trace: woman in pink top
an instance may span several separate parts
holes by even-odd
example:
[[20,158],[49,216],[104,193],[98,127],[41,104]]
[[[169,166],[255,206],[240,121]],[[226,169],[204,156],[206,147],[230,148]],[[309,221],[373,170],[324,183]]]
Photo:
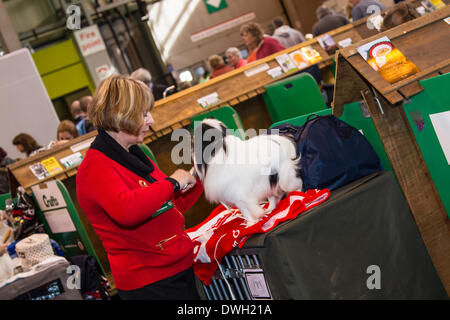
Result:
[[229,66],[235,69],[246,65],[247,64],[247,60],[243,59],[239,50],[240,49],[234,48],[236,47],[232,47],[228,49],[227,49],[225,53],[226,58]]

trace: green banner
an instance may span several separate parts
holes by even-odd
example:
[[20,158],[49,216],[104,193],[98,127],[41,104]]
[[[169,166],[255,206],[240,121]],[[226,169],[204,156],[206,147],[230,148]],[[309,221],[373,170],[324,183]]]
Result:
[[226,0],[203,0],[205,4],[207,9],[210,14],[221,10],[228,7],[227,6]]

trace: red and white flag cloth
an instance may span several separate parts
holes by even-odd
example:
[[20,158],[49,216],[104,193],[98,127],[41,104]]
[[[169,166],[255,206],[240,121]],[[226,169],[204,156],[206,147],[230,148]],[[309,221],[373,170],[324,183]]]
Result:
[[[224,256],[236,247],[242,248],[245,242],[251,235],[266,232],[272,229],[280,223],[287,220],[294,219],[300,214],[311,208],[316,206],[328,199],[330,192],[328,189],[319,190],[314,189],[304,192],[293,191],[278,203],[277,207],[265,217],[257,223],[247,228],[245,220],[238,209],[228,209],[221,205],[216,208],[205,221],[195,227],[186,230],[186,232],[192,240],[194,244],[194,271],[197,276],[205,285],[209,285],[212,277],[217,269],[219,264]],[[269,203],[265,203],[262,207],[267,210]]]

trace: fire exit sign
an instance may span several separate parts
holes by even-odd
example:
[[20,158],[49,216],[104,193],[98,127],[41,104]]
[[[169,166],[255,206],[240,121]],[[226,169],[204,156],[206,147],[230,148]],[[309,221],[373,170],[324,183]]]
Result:
[[228,7],[227,6],[226,0],[203,0],[205,4],[207,9],[210,14],[221,10]]

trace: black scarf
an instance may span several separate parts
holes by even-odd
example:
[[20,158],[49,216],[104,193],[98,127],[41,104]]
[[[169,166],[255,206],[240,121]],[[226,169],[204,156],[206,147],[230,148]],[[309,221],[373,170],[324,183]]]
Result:
[[133,145],[130,147],[128,152],[114,139],[104,130],[98,130],[98,134],[90,148],[100,151],[108,157],[134,173],[152,183],[157,181],[149,174],[154,171],[154,167],[148,158],[138,145]]

